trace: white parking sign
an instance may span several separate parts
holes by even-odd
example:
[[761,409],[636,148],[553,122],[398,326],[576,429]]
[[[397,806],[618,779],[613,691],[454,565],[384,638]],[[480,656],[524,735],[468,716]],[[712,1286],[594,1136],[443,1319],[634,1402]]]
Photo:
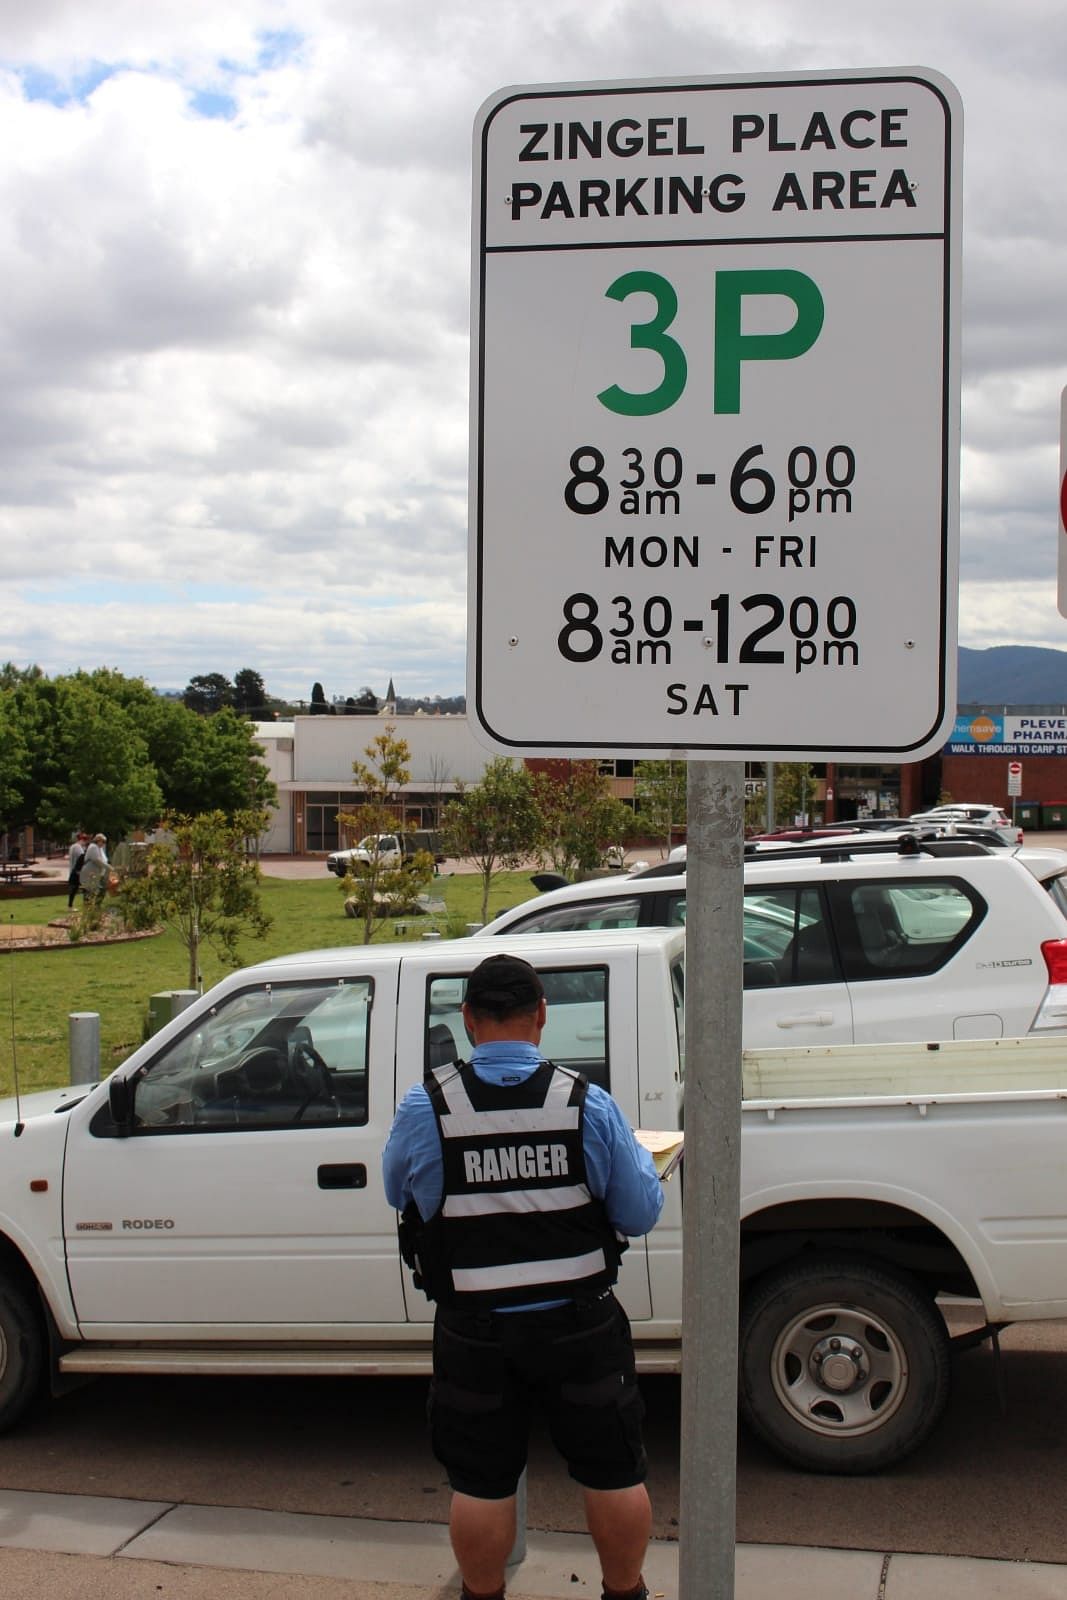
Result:
[[959,99],[935,73],[900,72],[519,88],[503,91],[485,105],[476,124],[474,314],[468,708],[487,743],[514,752],[916,759],[941,744],[954,713],[958,492]]

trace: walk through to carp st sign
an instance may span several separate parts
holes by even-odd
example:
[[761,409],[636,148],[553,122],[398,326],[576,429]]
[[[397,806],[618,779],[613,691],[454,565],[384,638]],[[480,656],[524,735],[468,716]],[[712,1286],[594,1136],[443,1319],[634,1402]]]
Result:
[[485,742],[511,752],[915,760],[940,746],[954,715],[958,521],[958,312],[961,112],[954,88],[934,73],[920,70],[513,88],[484,105],[475,128],[469,710]]

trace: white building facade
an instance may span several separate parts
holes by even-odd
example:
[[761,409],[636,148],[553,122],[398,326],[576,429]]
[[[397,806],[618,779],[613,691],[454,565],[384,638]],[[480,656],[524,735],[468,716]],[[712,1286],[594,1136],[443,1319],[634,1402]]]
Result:
[[300,716],[288,722],[256,723],[256,739],[264,749],[264,760],[278,791],[278,803],[260,847],[264,854],[324,854],[353,842],[337,819],[340,812],[356,808],[366,797],[356,786],[352,768],[354,761],[369,762],[365,748],[388,727],[409,744],[411,781],[402,788],[403,824],[411,828],[436,828],[443,806],[462,787],[478,783],[492,755],[473,738],[466,715],[350,715]]

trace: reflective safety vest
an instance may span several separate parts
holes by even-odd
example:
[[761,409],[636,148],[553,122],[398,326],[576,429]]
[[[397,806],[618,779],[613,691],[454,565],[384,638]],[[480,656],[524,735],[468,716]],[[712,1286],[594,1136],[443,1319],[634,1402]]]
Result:
[[428,1293],[443,1304],[499,1308],[556,1299],[583,1299],[601,1293],[615,1282],[624,1244],[610,1224],[603,1203],[589,1192],[583,1148],[584,1109],[588,1084],[583,1077],[544,1061],[532,1075],[513,1085],[483,1082],[468,1063],[436,1068],[425,1080],[441,1139],[444,1169],[443,1198],[439,1211],[426,1226],[421,1255]]

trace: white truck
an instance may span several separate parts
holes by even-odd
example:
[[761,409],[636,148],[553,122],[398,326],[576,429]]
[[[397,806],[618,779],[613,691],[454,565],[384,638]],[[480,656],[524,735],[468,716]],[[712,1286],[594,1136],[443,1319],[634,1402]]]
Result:
[[[608,1086],[635,1127],[680,1128],[684,1107],[683,930],[643,930],[364,946],[283,957],[231,975],[143,1045],[101,1085],[35,1094],[0,1107],[0,1426],[11,1426],[51,1376],[57,1390],[71,1374],[409,1374],[428,1370],[432,1311],[399,1260],[395,1216],[384,1196],[379,1160],[398,1099],[428,1069],[465,1051],[460,1009],[467,973],[496,948],[528,957],[541,972],[550,1004],[544,1053]],[[812,1470],[865,1473],[899,1459],[926,1437],[947,1400],[950,1340],[937,1295],[977,1300],[989,1324],[1067,1316],[1067,1185],[1062,1182],[1067,1090],[1062,1034],[1023,1039],[772,1050],[746,1054],[743,1123],[741,1402],[746,1419],[783,1457]],[[661,1223],[624,1254],[619,1290],[633,1323],[641,1369],[667,1373],[681,1366],[682,1173],[668,1184]]]

